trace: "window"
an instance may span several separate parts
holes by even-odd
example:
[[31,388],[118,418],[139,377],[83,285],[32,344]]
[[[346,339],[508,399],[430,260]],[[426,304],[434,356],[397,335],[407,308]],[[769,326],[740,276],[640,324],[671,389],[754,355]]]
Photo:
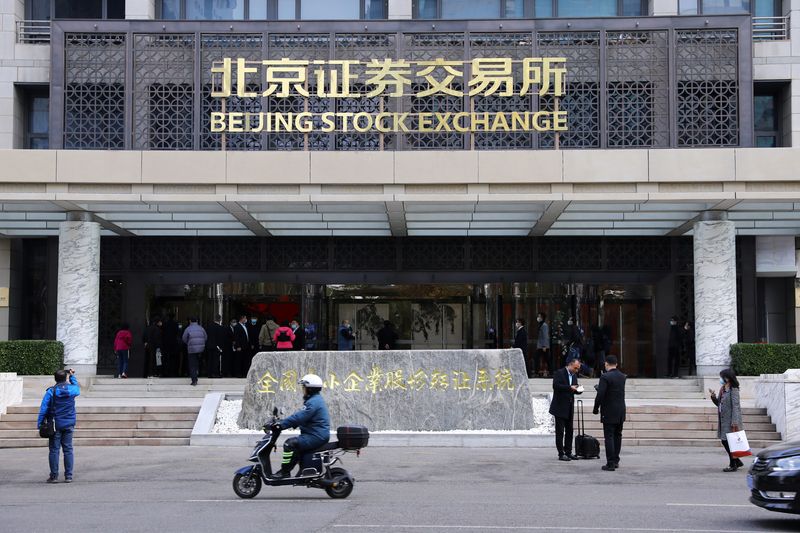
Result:
[[72,0],[54,0],[53,10],[51,12],[54,18],[67,19],[125,19],[125,0],[82,0],[79,2]]
[[501,18],[602,17],[627,16],[642,16],[647,12],[645,0],[414,0],[414,19],[496,19]]
[[679,15],[686,15],[709,14],[734,14],[751,13],[750,8],[751,4],[750,0],[679,0]]
[[778,95],[774,93],[770,94],[757,94],[754,98],[754,115],[755,147],[775,147],[780,146],[779,137]]
[[294,20],[298,18],[306,20],[335,20],[386,19],[388,9],[386,0],[158,0],[156,11],[158,18],[166,20],[246,20]]
[[23,146],[27,149],[47,149],[49,146],[49,93],[47,87],[30,86],[26,87],[20,87],[24,110],[24,141]]

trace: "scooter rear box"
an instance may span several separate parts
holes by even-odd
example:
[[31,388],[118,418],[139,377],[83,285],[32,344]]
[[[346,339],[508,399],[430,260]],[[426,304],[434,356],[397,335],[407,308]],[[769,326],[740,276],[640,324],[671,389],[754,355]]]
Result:
[[358,425],[350,425],[346,426],[341,426],[337,428],[337,438],[341,448],[350,450],[362,448],[368,446],[369,436],[369,432],[367,427]]

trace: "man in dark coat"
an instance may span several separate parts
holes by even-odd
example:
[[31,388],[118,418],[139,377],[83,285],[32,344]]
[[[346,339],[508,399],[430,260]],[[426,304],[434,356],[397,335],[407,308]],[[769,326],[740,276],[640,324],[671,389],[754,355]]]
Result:
[[386,320],[384,323],[384,327],[377,332],[378,350],[392,350],[396,349],[396,344],[398,339],[398,335],[395,331],[390,321]]
[[516,330],[514,340],[512,347],[520,349],[522,352],[528,378],[533,377],[533,362],[530,358],[528,352],[528,338],[527,331],[525,327],[525,322],[523,318],[518,318],[515,323]]
[[261,327],[258,323],[258,318],[255,316],[251,316],[250,320],[247,324],[247,328],[249,347],[249,356],[246,363],[247,368],[246,373],[250,366],[253,358],[260,350],[259,337]]
[[250,356],[250,344],[247,326],[247,315],[241,315],[238,323],[234,329],[234,342],[233,373],[235,377],[245,377],[249,368]]
[[306,334],[305,330],[297,319],[295,319],[289,324],[296,338],[292,341],[292,349],[295,351],[304,351],[306,346]]
[[601,420],[603,427],[607,463],[601,469],[608,471],[613,471],[619,467],[619,455],[621,447],[623,424],[626,418],[625,389],[626,375],[617,369],[618,360],[614,355],[607,355],[605,363],[605,372],[600,377],[593,409],[594,414],[601,413]]
[[580,360],[575,358],[570,360],[566,366],[554,372],[553,377],[553,396],[550,407],[549,412],[555,419],[555,427],[556,445],[560,461],[578,460],[578,457],[572,454],[573,425],[574,413],[574,397],[578,393],[578,374],[581,365]]
[[162,321],[160,317],[155,317],[145,331],[143,337],[143,342],[145,350],[145,377],[149,377],[154,376],[159,377],[163,375],[163,370],[161,358],[162,340]]
[[181,356],[181,330],[174,313],[170,313],[167,320],[164,322],[162,330],[162,349],[163,365],[166,377],[174,377],[179,375]]
[[208,357],[208,363],[207,367],[209,378],[215,378],[222,377],[224,366],[223,362],[229,357],[232,349],[233,333],[230,328],[222,325],[222,319],[221,315],[216,315],[216,321],[208,327],[208,340],[206,350]]
[[679,324],[677,315],[670,318],[670,330],[668,344],[668,377],[679,378],[680,354],[683,343],[683,333]]

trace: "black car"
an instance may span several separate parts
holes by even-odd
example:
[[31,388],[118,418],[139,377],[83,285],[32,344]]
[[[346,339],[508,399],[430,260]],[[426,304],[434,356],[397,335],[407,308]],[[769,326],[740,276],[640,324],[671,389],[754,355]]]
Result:
[[772,511],[800,514],[800,440],[772,446],[760,452],[753,463],[747,477],[747,482],[751,492],[750,502],[756,505]]

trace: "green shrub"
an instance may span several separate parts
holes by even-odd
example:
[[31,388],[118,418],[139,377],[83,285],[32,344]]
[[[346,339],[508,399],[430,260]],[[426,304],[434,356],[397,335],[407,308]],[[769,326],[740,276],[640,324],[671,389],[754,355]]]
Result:
[[0,372],[15,372],[20,375],[50,375],[63,367],[64,347],[62,342],[49,340],[14,340],[0,342]]
[[739,343],[731,346],[730,350],[733,368],[737,375],[748,376],[757,376],[761,374],[783,374],[787,369],[800,368],[800,345],[794,344],[751,344]]

